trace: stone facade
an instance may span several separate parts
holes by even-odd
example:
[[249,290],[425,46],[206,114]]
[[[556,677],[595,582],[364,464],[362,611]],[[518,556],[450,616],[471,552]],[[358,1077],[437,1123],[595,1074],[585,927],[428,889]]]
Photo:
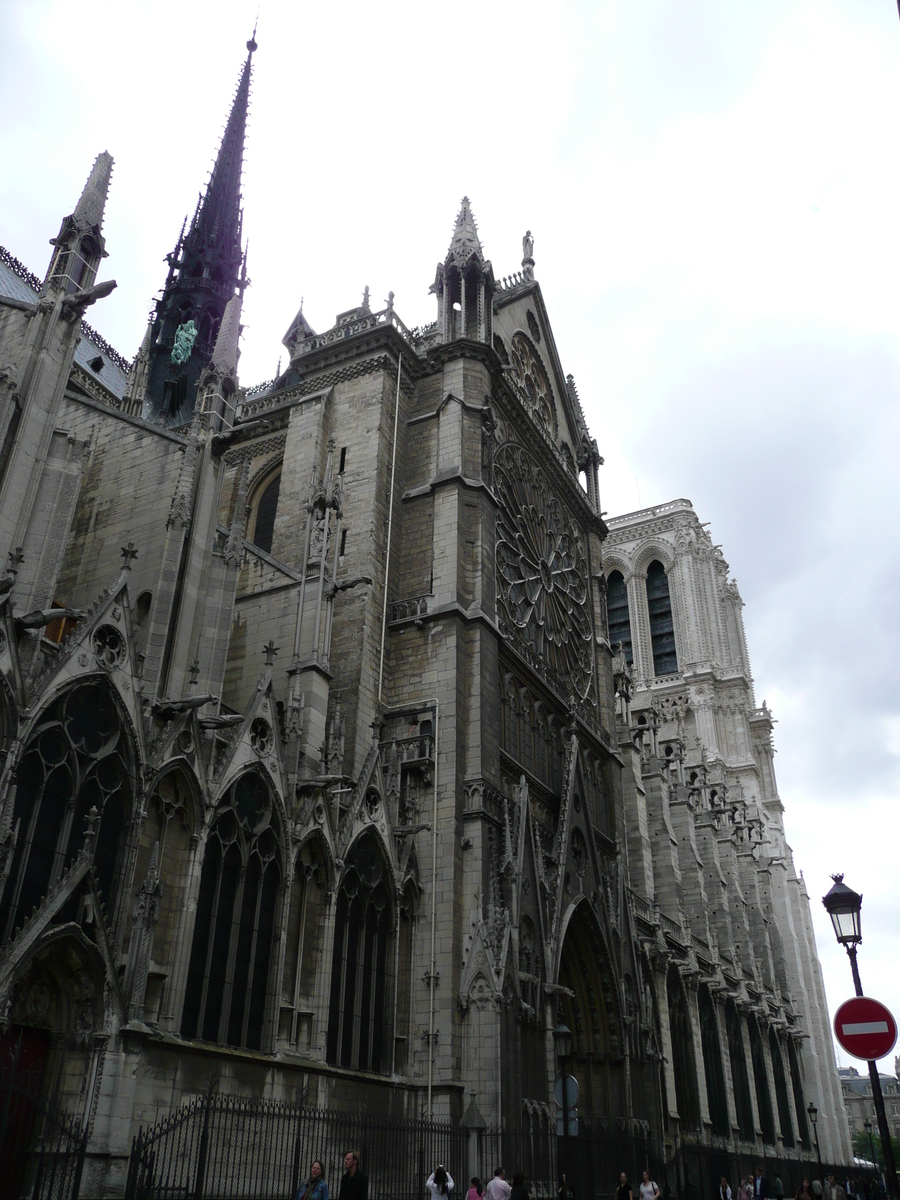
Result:
[[[174,300],[204,291],[204,208],[174,254],[161,308],[130,371],[81,318],[111,287],[95,284],[111,159],[102,154],[41,282],[7,255],[0,262],[0,555],[8,567],[0,589],[0,1003],[4,1044],[23,1035],[47,1085],[91,1124],[88,1177],[96,1191],[120,1189],[133,1132],[216,1084],[225,1092],[343,1106],[365,1102],[397,1116],[428,1112],[458,1122],[472,1092],[487,1122],[553,1128],[554,1026],[570,1026],[582,1126],[631,1130],[661,1156],[679,1141],[799,1155],[806,1137],[802,1098],[816,1096],[828,1157],[849,1154],[806,895],[785,843],[772,765],[771,713],[754,705],[737,590],[686,500],[604,524],[599,508],[598,449],[560,363],[526,234],[521,272],[496,281],[464,199],[448,252],[434,274],[435,324],[410,331],[392,308],[373,313],[366,297],[318,336],[299,313],[285,336],[289,365],[271,384],[242,391],[236,370],[244,273],[205,290],[224,302],[193,346],[178,340]],[[675,670],[656,678],[653,639],[660,619],[659,570],[651,604],[643,578],[657,559],[670,586]],[[232,112],[214,176],[221,213],[238,213],[235,153],[244,125]],[[634,661],[607,634],[607,579],[618,569],[626,586]],[[249,57],[234,105],[247,105]]]
[[612,639],[616,641],[621,747],[630,756],[628,846],[632,885],[639,895],[679,925],[688,968],[688,1006],[706,985],[725,1047],[723,1079],[716,1081],[703,1054],[697,1060],[696,1078],[702,1119],[712,1119],[708,1090],[724,1087],[731,1121],[744,1137],[751,1127],[769,1144],[808,1140],[805,1105],[812,1099],[819,1109],[819,1143],[825,1160],[846,1161],[851,1148],[839,1094],[831,1030],[805,886],[786,840],[774,769],[773,717],[765,702],[756,707],[738,589],[723,555],[687,500],[680,500],[611,519],[604,551]]

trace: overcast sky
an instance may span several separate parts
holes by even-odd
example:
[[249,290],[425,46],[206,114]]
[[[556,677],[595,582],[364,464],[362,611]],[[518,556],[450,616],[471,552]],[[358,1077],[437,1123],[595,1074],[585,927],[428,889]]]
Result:
[[[788,835],[809,886],[831,1009],[853,992],[848,968],[819,901],[837,870],[864,896],[863,986],[900,1014],[900,695],[898,691],[900,564],[896,527],[900,370],[900,24],[894,0],[599,0],[593,3],[541,2],[284,4],[263,0],[245,166],[245,222],[252,284],[245,307],[242,383],[274,376],[284,334],[301,301],[313,327],[324,330],[370,286],[375,307],[393,289],[397,311],[409,326],[435,318],[428,287],[446,251],[460,197],[468,193],[496,275],[519,269],[523,231],[534,231],[536,266],[565,370],[573,373],[605,463],[601,476],[603,507],[613,515],[685,495],[721,545],[741,588],[757,694],[776,715],[777,769]],[[120,285],[88,318],[125,355],[133,357],[182,221],[204,183],[226,119],[257,3],[7,0],[1,6],[0,241],[42,277],[61,216],[71,211],[96,153],[107,148],[116,160],[105,226],[109,256],[102,270]]]

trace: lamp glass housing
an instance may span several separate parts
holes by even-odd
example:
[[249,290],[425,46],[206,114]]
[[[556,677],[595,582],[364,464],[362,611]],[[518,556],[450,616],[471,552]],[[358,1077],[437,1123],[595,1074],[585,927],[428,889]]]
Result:
[[814,1126],[817,1124],[818,1110],[814,1104],[811,1101],[807,1108],[807,1112]]
[[572,1046],[572,1033],[568,1026],[562,1023],[553,1030],[553,1035],[557,1053],[560,1059],[564,1059],[568,1057]]
[[861,913],[862,895],[854,891],[844,884],[842,874],[834,877],[834,885],[823,899],[823,903],[831,918],[835,934],[839,943],[845,946],[857,946],[861,941]]

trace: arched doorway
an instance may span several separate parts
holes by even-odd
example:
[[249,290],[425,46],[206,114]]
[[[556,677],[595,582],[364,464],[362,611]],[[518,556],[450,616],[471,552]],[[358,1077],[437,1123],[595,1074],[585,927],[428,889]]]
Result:
[[578,1110],[580,1124],[587,1125],[595,1118],[605,1119],[630,1115],[625,1112],[624,1069],[621,1039],[621,1017],[610,957],[598,923],[588,905],[582,901],[575,910],[568,924],[560,960],[559,985],[574,994],[560,993],[558,1018],[572,1030],[573,1039],[569,1070],[578,1080],[580,1092]]
[[[66,924],[45,935],[13,983],[9,993],[9,1025],[0,1039],[0,1113],[5,1117],[0,1133],[0,1200],[14,1200],[26,1185],[30,1188],[34,1168],[33,1155],[38,1138],[55,1146],[65,1159],[68,1149],[73,1166],[77,1140],[91,1115],[101,1046],[96,1036],[103,1027],[104,967],[99,953],[75,924]],[[66,1167],[61,1157],[58,1167]]]

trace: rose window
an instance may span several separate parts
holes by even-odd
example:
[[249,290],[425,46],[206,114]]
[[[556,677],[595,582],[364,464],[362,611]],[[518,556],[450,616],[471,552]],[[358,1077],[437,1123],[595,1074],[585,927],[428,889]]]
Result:
[[592,630],[588,613],[587,560],[582,536],[562,504],[553,496],[544,471],[523,447],[510,442],[499,449],[495,460],[496,484],[501,504],[498,522],[497,565],[500,587],[499,609],[501,617],[526,644],[540,662],[581,699],[587,697],[592,681]]
[[554,407],[552,393],[546,373],[540,358],[529,339],[523,333],[517,333],[512,340],[512,358],[515,369],[515,375],[520,393],[529,411],[539,424],[549,432],[555,433]]

